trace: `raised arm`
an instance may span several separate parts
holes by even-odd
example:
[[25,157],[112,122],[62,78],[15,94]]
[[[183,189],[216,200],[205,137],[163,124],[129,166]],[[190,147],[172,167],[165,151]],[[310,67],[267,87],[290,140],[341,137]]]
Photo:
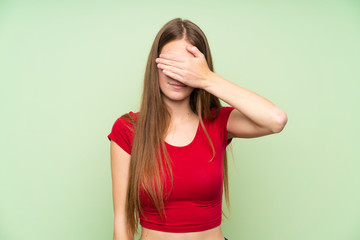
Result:
[[206,81],[204,81],[203,89],[219,98],[230,105],[235,108],[230,114],[227,125],[228,138],[234,137],[243,138],[247,138],[258,137],[270,134],[281,132],[287,122],[287,117],[286,113],[271,102],[265,98],[249,90],[239,86],[229,81],[215,73],[210,71]]
[[287,122],[287,117],[286,113],[271,102],[265,98],[251,91],[237,85],[216,74],[210,70],[203,54],[196,47],[189,44],[185,49],[194,56],[188,57],[180,56],[176,54],[162,54],[156,59],[157,65],[166,75],[185,84],[194,88],[200,88],[214,95],[235,108],[231,113],[229,117],[227,126],[228,134],[228,138],[233,137],[245,138],[258,137],[274,133],[279,133],[283,129]]

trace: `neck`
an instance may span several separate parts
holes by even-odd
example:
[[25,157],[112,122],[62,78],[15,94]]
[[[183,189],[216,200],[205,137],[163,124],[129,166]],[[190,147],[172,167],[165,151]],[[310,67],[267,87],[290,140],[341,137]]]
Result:
[[171,125],[175,124],[176,125],[197,118],[197,115],[191,110],[190,103],[190,97],[181,101],[171,101],[167,99],[165,99],[165,103],[170,114],[171,118]]

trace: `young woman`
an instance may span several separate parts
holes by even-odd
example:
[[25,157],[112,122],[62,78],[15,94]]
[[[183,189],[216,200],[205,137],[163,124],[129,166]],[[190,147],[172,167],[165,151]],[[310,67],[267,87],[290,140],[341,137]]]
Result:
[[[223,186],[225,191],[225,199],[229,210],[228,174],[227,167],[226,148],[233,138],[252,138],[281,132],[288,120],[285,112],[263,97],[251,91],[234,84],[213,72],[212,58],[207,40],[201,29],[190,21],[177,18],[168,22],[161,28],[154,41],[149,55],[144,78],[144,84],[141,104],[139,112],[130,112],[121,116],[116,120],[108,137],[111,142],[111,166],[113,189],[114,219],[114,239],[134,239],[134,234],[138,233],[138,224],[140,218],[141,232],[140,240],[221,240],[226,239],[221,230],[222,212]],[[221,107],[219,98],[231,106]]]

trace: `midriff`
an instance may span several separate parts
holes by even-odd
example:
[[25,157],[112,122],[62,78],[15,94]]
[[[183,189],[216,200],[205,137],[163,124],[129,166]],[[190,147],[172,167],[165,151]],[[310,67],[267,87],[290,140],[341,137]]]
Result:
[[154,230],[143,227],[141,227],[141,236],[139,240],[224,240],[224,238],[223,234],[221,230],[221,225],[217,226],[217,227],[203,231],[193,232],[178,233],[170,232],[166,232]]

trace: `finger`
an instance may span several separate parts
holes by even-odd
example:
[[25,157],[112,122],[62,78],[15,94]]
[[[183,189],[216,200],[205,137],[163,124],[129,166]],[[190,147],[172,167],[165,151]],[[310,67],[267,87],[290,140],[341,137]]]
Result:
[[203,54],[199,51],[197,47],[192,45],[189,45],[185,48],[196,57],[199,57]]
[[178,62],[183,62],[184,60],[184,58],[173,54],[160,54],[159,57],[161,58],[170,60]]
[[183,78],[179,75],[167,70],[162,70],[164,74],[176,80],[181,81],[182,81]]
[[180,74],[182,70],[182,69],[175,66],[171,66],[163,64],[157,64],[157,67],[161,69],[166,70],[173,72],[177,74]]
[[176,78],[176,80],[179,80],[183,79],[183,73],[182,69],[181,69],[174,67],[161,64],[158,64],[158,68],[160,68],[164,73],[167,72],[169,74],[175,74],[175,75],[180,77],[180,79]]
[[161,58],[156,58],[156,60],[155,60],[158,64],[162,64],[170,66],[173,66],[178,68],[183,69],[183,66],[179,63],[181,62],[176,62],[174,61]]

